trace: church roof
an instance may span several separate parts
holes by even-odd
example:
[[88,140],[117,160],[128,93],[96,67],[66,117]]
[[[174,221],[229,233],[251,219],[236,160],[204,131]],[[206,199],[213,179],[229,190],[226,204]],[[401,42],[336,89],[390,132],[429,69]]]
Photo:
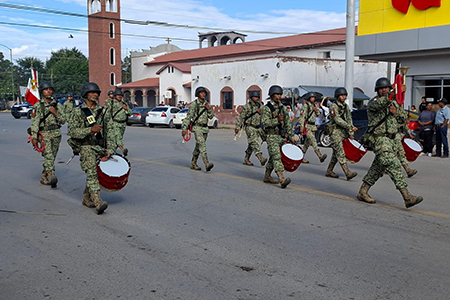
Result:
[[123,84],[119,86],[121,89],[132,88],[142,88],[155,87],[159,87],[159,78],[148,78],[144,79],[136,81],[129,83]]

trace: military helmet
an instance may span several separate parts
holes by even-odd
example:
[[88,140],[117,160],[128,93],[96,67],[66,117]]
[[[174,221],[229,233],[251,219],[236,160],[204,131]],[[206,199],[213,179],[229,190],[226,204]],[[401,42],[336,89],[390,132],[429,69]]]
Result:
[[317,94],[314,92],[309,92],[303,97],[307,100],[308,100],[312,97],[317,97]]
[[382,77],[377,80],[375,84],[375,93],[378,89],[388,87],[392,87],[392,86],[389,79],[385,77]]
[[283,94],[283,90],[281,86],[277,85],[274,85],[269,88],[269,90],[268,95],[272,97],[275,94]]
[[87,93],[92,92],[98,92],[99,96],[101,92],[101,91],[99,87],[96,83],[92,82],[88,82],[83,85],[81,89],[81,97],[86,98]]
[[195,93],[195,95],[197,98],[200,92],[205,92],[206,94],[205,96],[209,95],[208,94],[207,89],[202,86],[200,86],[196,88]]
[[54,89],[51,83],[47,81],[42,82],[39,86],[39,92],[42,92],[44,89],[51,88],[53,91]]
[[109,90],[108,92],[108,96],[112,94],[114,95],[116,93],[112,90]]
[[337,99],[339,99],[337,98],[341,95],[348,95],[347,91],[344,87],[340,87],[335,90],[334,98]]
[[256,97],[260,98],[260,91],[250,91],[249,94],[249,98]]
[[115,96],[120,95],[124,96],[123,95],[123,93],[121,89],[116,89],[114,93]]

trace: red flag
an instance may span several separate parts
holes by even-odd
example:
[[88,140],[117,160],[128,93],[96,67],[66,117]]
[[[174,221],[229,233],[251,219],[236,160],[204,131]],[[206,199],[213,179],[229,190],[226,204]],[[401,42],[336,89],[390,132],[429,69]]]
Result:
[[39,101],[39,94],[37,77],[37,73],[38,72],[33,69],[31,69],[31,75],[28,82],[27,89],[25,96],[25,100],[32,105]]

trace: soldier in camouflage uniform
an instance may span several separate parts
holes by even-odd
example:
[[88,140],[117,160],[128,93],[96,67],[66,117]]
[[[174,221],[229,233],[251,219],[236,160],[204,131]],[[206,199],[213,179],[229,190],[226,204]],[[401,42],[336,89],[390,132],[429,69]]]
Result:
[[214,112],[211,106],[206,100],[207,94],[207,90],[203,87],[198,87],[195,92],[197,99],[192,102],[187,113],[187,115],[182,124],[182,136],[185,137],[190,124],[192,127],[192,131],[195,135],[196,143],[194,150],[190,168],[194,170],[202,170],[197,164],[198,157],[201,155],[207,172],[213,168],[214,164],[209,162],[207,154],[206,142],[209,131],[208,124],[208,119],[212,119],[214,116]]
[[110,115],[98,103],[98,99],[101,92],[97,84],[90,82],[83,85],[81,92],[81,96],[86,99],[82,106],[75,108],[69,121],[68,134],[72,139],[76,139],[81,143],[80,158],[81,169],[86,173],[86,186],[83,195],[82,204],[88,207],[95,207],[98,215],[102,213],[108,206],[107,202],[100,199],[100,187],[97,170],[97,164],[99,160],[106,161],[115,151],[117,147],[110,135],[108,125],[110,121]]
[[73,99],[73,95],[71,93],[67,98],[67,99],[64,103],[64,112],[66,116],[66,120],[68,120],[70,117],[72,111],[75,106],[75,103]]
[[396,147],[397,151],[397,156],[402,166],[405,170],[407,174],[408,178],[410,178],[416,174],[417,170],[410,168],[403,146],[402,141],[406,133],[410,137],[408,138],[414,139],[414,137],[411,133],[411,131],[407,125],[408,115],[401,105],[399,105],[398,114],[396,118],[398,123],[398,130],[395,136]]
[[55,167],[54,162],[56,158],[61,140],[61,132],[60,128],[66,121],[66,116],[64,113],[64,108],[53,96],[54,89],[49,82],[42,82],[39,87],[40,94],[42,95],[42,99],[35,104],[33,108],[32,121],[31,128],[30,126],[33,147],[36,149],[38,146],[38,142],[42,142],[40,135],[38,137],[38,131],[42,134],[44,141],[45,149],[41,152],[44,159],[43,170],[40,180],[41,183],[45,185],[50,185],[54,189],[57,185],[57,179],[55,175]]
[[261,121],[262,105],[260,101],[260,91],[250,91],[249,94],[250,101],[247,102],[243,107],[242,113],[237,117],[235,129],[235,134],[238,134],[239,130],[245,129],[247,137],[248,146],[245,152],[245,156],[243,164],[246,165],[253,166],[250,160],[250,155],[254,152],[256,156],[259,160],[263,167],[267,161],[267,158],[264,158],[260,149],[260,135],[259,131],[261,127]]
[[[312,146],[321,163],[324,162],[327,156],[326,153],[322,155],[317,144],[315,136],[315,132],[317,131],[317,127],[315,124],[315,118],[320,116],[320,112],[315,104],[316,94],[313,92],[308,92],[305,97],[306,100],[303,106],[300,115],[299,122],[299,126],[300,131],[303,131],[305,127],[307,131],[305,142],[303,148],[305,156],[309,146]],[[309,161],[304,158],[302,163],[309,163]]]
[[108,97],[105,101],[105,108],[108,109],[112,104],[115,98],[114,92],[113,90],[109,90],[108,93]]
[[364,138],[371,141],[371,145],[375,154],[375,158],[366,175],[364,176],[362,185],[357,196],[359,200],[369,203],[373,203],[377,202],[373,198],[369,196],[368,191],[384,173],[388,174],[395,185],[402,195],[407,208],[411,207],[419,203],[424,199],[420,196],[411,195],[407,189],[407,182],[405,177],[401,170],[401,166],[397,156],[397,150],[395,136],[398,131],[398,124],[397,117],[399,113],[399,104],[394,100],[394,94],[390,92],[392,86],[388,78],[380,78],[376,81],[375,88],[377,96],[369,102],[368,107],[369,128],[368,130],[369,136]]
[[124,156],[127,156],[128,152],[128,149],[124,147],[123,138],[124,133],[126,129],[126,124],[128,116],[132,115],[132,111],[123,101],[123,94],[121,89],[117,89],[114,93],[115,99],[111,101],[107,110],[110,115],[111,120],[110,129],[110,134],[112,134],[115,140],[115,144],[120,148]]
[[347,98],[347,92],[345,88],[337,88],[335,91],[335,98],[337,101],[330,106],[330,122],[325,126],[329,126],[330,130],[332,152],[332,156],[325,175],[327,177],[336,178],[340,177],[332,171],[337,162],[339,162],[348,181],[358,175],[356,172],[351,172],[348,167],[343,146],[343,140],[346,138],[354,139],[354,132],[358,130],[353,125],[352,118],[350,110],[348,106],[345,102]]
[[[269,156],[269,160],[267,164],[263,182],[274,184],[280,183],[281,188],[286,188],[291,181],[290,177],[284,177],[283,173],[285,169],[281,159],[281,147],[284,143],[286,138],[294,142],[298,142],[298,136],[294,135],[290,121],[289,115],[285,106],[281,102],[281,97],[284,89],[277,85],[272,85],[269,90],[270,101],[263,107],[262,123],[264,127]],[[271,175],[274,168],[278,176],[279,180],[274,179]]]

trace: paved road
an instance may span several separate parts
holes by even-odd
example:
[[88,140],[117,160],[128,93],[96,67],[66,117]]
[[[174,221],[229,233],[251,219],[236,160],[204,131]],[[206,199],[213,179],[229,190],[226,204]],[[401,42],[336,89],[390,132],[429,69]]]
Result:
[[64,164],[72,154],[66,142],[66,126],[57,162],[58,189],[52,189],[39,183],[42,160],[26,141],[26,129],[31,121],[26,119],[15,120],[8,113],[1,113],[0,120],[1,181],[0,220],[0,299],[311,299],[448,299],[450,292],[450,244],[449,240],[450,208],[448,189],[449,160],[421,156],[412,166],[420,172],[409,181],[411,193],[424,195],[424,202],[410,210],[404,208],[401,196],[386,175],[369,192],[379,203],[371,205],[356,201],[355,196],[373,157],[370,153],[359,163],[350,167],[360,174],[353,180],[347,183],[340,169],[336,169],[341,179],[324,178],[326,164],[320,164],[311,151],[306,156],[311,162],[290,175],[293,183],[285,190],[262,182],[264,168],[259,166],[250,167],[241,165],[246,144],[244,137],[234,142],[232,129],[211,130],[208,142],[210,157],[215,166],[211,173],[191,171],[189,167],[193,141],[182,144],[180,130],[163,128],[127,127],[125,143],[130,150],[132,169],[129,183],[122,191],[115,193],[102,192],[102,197],[111,204],[104,214],[99,216],[93,210],[80,205],[85,177],[76,158],[68,165]]

